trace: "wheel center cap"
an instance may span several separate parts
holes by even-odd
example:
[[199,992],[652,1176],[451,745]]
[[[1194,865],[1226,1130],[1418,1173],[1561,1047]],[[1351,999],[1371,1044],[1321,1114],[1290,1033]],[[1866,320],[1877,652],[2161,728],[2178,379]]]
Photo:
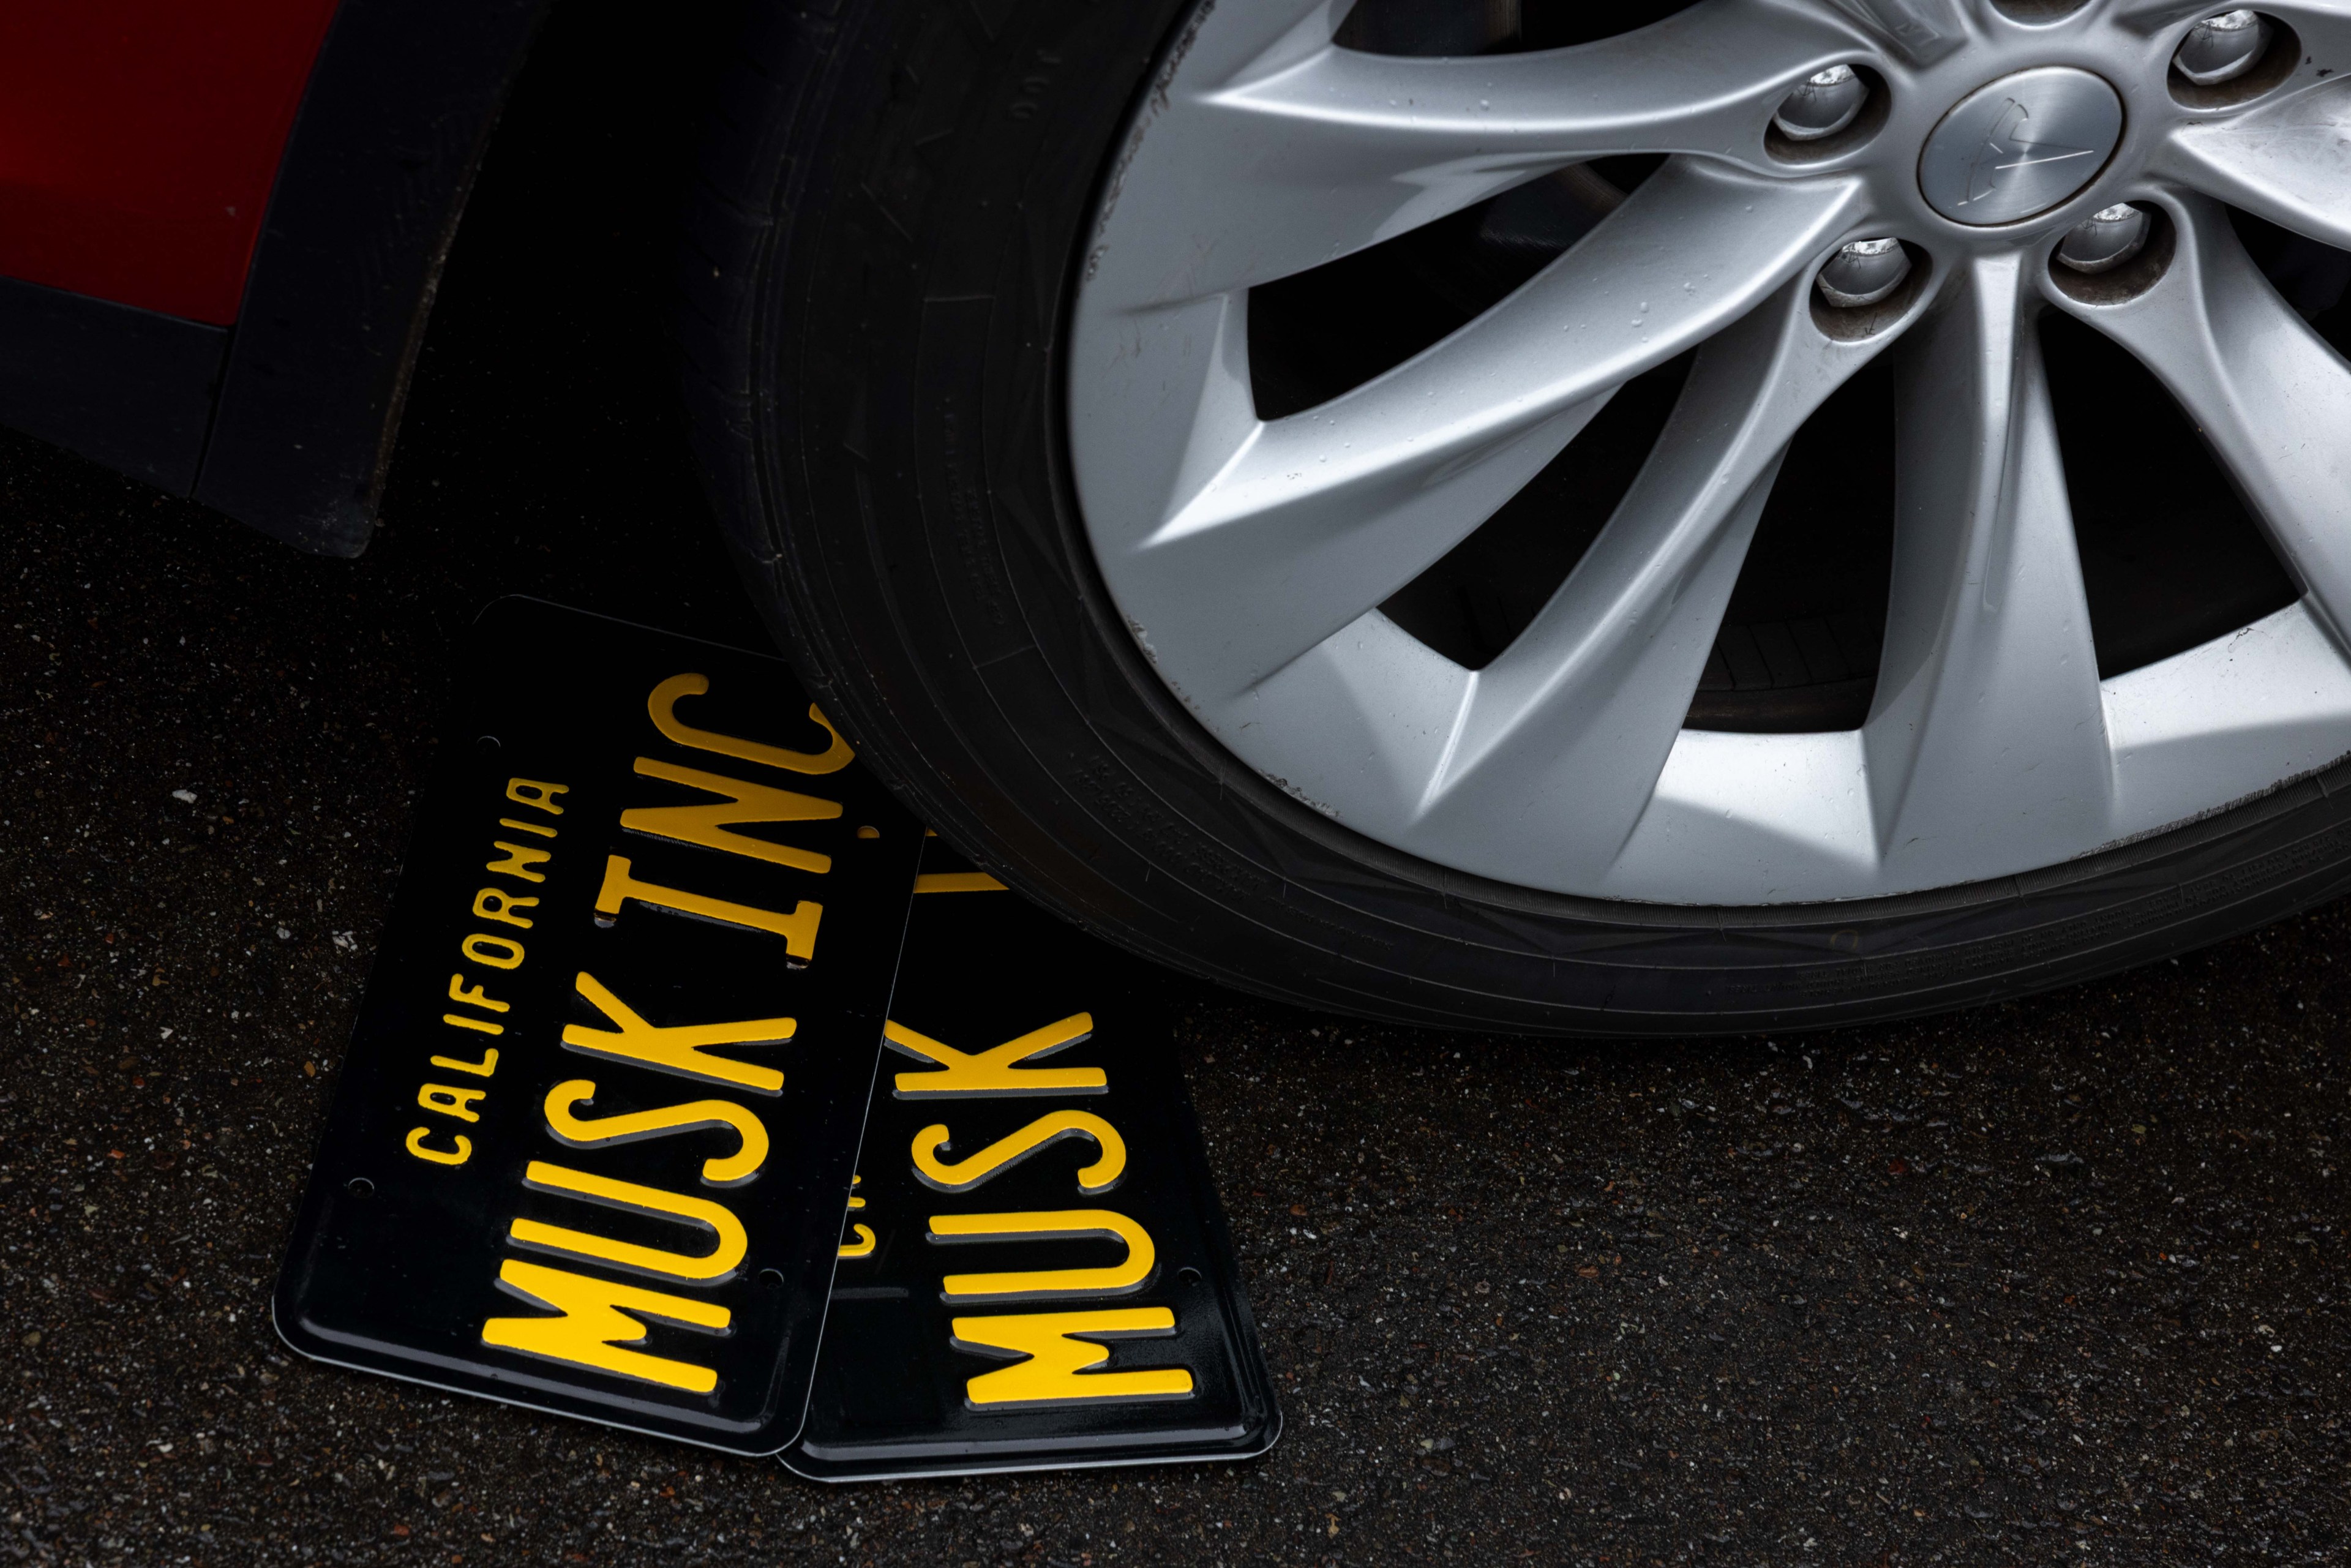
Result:
[[1923,195],[1938,213],[1960,224],[1988,225],[2013,223],[2056,206],[2086,186],[2109,161],[2124,124],[2122,99],[2106,81],[2089,72],[2067,67],[2043,67],[2018,72],[1979,88],[1952,108],[1928,136],[1920,157],[1919,180]]

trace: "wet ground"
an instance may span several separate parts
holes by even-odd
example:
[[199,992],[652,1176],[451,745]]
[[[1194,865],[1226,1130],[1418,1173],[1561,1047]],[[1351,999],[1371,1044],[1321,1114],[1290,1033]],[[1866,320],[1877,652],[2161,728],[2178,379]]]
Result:
[[0,1303],[10,1349],[0,1405],[0,1552],[41,1563],[2112,1563],[2339,1561],[2351,1515],[2345,1128],[2351,909],[2333,906],[2174,964],[2006,1007],[1871,1030],[1701,1044],[1543,1043],[1371,1028],[1192,988],[1176,1028],[1289,1419],[1280,1447],[1247,1466],[825,1490],[780,1471],[297,1362],[268,1330],[265,1301],[429,766],[453,634],[486,599],[512,591],[744,643],[759,633],[716,551],[666,404],[642,207],[591,201],[582,166],[653,179],[667,144],[625,115],[568,123],[528,87],[517,123],[542,130],[501,150],[456,258],[412,403],[381,540],[357,563],[310,559],[32,442],[0,438]]

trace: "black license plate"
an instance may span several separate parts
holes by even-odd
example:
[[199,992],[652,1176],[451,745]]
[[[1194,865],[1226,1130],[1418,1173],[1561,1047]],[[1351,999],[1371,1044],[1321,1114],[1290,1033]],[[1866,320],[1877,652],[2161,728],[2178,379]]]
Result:
[[1276,1440],[1280,1418],[1151,970],[1026,904],[933,843],[914,902],[873,1099],[807,1427],[784,1461],[799,1474],[831,1480],[1253,1457]]
[[455,714],[340,1079],[274,1304],[278,1330],[295,1348],[320,1359],[747,1454],[776,1453],[799,1432],[922,833],[858,764],[778,662],[529,601],[504,600],[483,612],[457,664]]

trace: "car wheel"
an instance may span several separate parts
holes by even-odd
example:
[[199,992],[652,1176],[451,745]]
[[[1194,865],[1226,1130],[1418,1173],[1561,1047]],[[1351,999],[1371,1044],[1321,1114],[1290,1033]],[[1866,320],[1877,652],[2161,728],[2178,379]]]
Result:
[[2182,950],[2340,892],[2351,853],[2337,763],[2351,747],[2351,373],[2331,341],[2351,267],[2338,181],[2259,128],[2314,113],[2351,39],[2325,8],[2148,22],[2105,4],[1917,10],[1814,0],[1380,0],[862,2],[756,8],[703,164],[679,318],[696,441],[722,522],[779,638],[863,753],[960,847],[1065,915],[1167,963],[1276,997],[1398,1020],[1587,1033],[1727,1030],[1855,1021],[2017,994]]

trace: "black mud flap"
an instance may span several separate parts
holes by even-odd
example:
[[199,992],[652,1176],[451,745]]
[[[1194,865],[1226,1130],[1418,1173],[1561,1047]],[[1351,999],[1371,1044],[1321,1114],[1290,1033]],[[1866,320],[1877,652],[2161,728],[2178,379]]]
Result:
[[273,1301],[277,1330],[297,1351],[328,1361],[747,1455],[772,1455],[796,1439],[802,1420],[922,833],[833,734],[781,663],[534,601],[507,599],[484,612],[461,654],[454,712]]
[[917,888],[808,1422],[784,1462],[803,1477],[843,1480],[1255,1457],[1277,1440],[1280,1416],[1151,970],[1038,910],[957,860],[934,839]]

